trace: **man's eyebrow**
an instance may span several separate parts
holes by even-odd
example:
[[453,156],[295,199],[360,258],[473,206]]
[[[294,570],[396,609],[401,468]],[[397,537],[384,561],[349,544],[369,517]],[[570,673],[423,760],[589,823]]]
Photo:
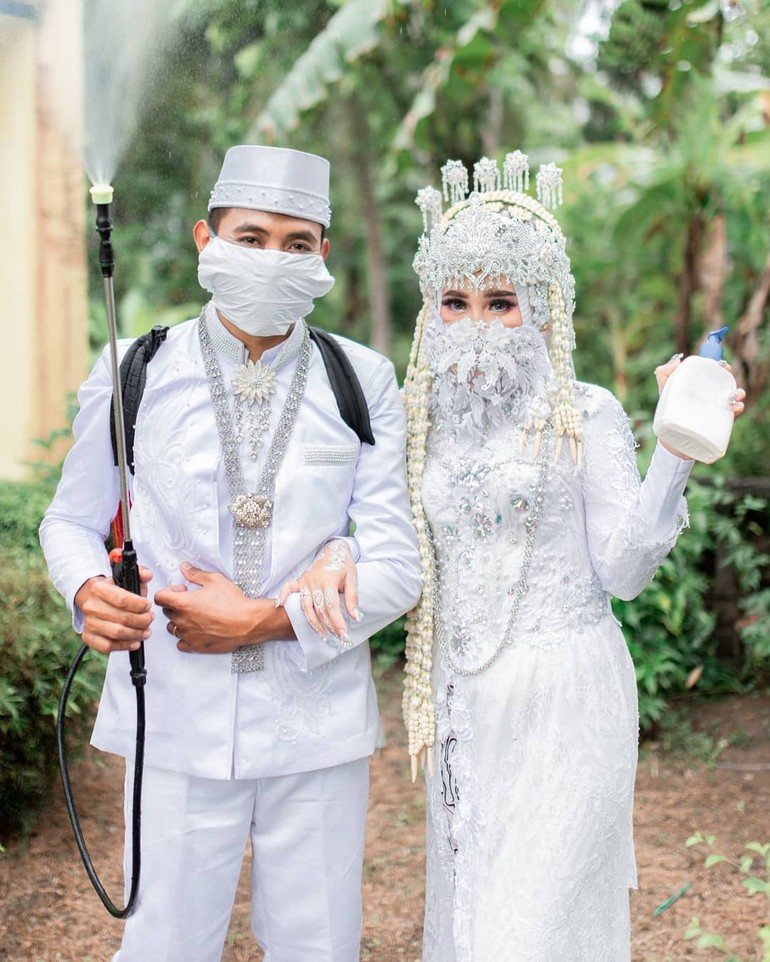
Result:
[[264,227],[258,224],[250,224],[242,224],[235,228],[234,229],[234,233],[252,233],[269,234],[268,230]]
[[285,235],[284,240],[304,240],[313,243],[319,243],[320,241],[317,235],[310,231],[304,231],[300,230]]

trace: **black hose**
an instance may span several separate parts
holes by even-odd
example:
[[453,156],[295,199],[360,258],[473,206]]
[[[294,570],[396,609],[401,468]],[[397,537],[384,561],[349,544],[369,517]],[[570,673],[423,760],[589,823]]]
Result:
[[[120,909],[113,903],[95,870],[85,842],[74,800],[66,755],[65,732],[65,714],[70,691],[74,678],[89,646],[83,645],[72,662],[60,698],[57,722],[57,741],[59,761],[65,800],[75,840],[87,874],[97,894],[107,910],[114,918],[125,919],[131,914],[135,906],[138,892],[141,864],[141,799],[144,759],[146,719],[144,686],[146,679],[143,645],[136,651],[129,652],[132,682],[136,693],[136,713],[137,717],[132,802],[131,834],[132,840],[132,870],[129,896],[124,908]],[[123,550],[123,560],[114,567],[114,581],[121,586],[139,595],[138,566],[135,553],[130,541],[126,541]]]

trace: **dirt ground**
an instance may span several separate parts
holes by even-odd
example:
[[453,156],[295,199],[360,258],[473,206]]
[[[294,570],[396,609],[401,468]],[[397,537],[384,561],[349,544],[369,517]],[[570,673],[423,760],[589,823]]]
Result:
[[[643,744],[638,776],[635,816],[640,889],[632,894],[633,962],[675,962],[726,958],[718,949],[698,949],[683,937],[692,917],[699,916],[704,931],[720,933],[743,962],[762,959],[756,932],[767,919],[768,903],[761,895],[749,898],[735,869],[725,862],[705,870],[703,848],[685,848],[685,840],[696,830],[716,836],[715,849],[738,862],[748,842],[770,842],[770,694],[698,703],[670,738],[676,750],[650,743]],[[32,837],[24,844],[11,845],[0,859],[0,961],[7,962],[107,962],[118,947],[122,924],[109,917],[88,884],[73,842],[59,790]],[[378,681],[387,743],[373,760],[364,889],[365,921],[361,959],[391,962],[419,960],[423,898],[423,788],[410,783],[400,720],[400,681],[392,671]],[[96,864],[114,898],[121,894],[121,763],[91,754],[72,768],[84,830]],[[258,962],[262,957],[248,931],[247,858],[223,958],[224,962]],[[653,910],[689,884],[687,892],[656,917]]]

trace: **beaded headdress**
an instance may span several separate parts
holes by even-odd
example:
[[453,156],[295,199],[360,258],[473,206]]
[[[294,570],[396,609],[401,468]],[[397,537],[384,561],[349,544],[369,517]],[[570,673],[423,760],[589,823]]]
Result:
[[419,605],[410,613],[407,623],[407,666],[403,707],[414,774],[424,754],[431,765],[434,739],[434,713],[431,689],[435,560],[421,493],[433,375],[428,361],[425,333],[445,289],[453,286],[477,291],[508,282],[515,287],[524,323],[541,331],[546,338],[556,386],[555,392],[548,400],[549,415],[524,424],[520,441],[522,448],[532,433],[536,448],[547,419],[557,437],[556,455],[558,459],[566,439],[573,462],[581,462],[582,424],[574,401],[573,332],[574,285],[564,236],[555,217],[549,211],[562,203],[562,172],[552,163],[540,167],[536,179],[536,199],[528,194],[530,173],[527,155],[517,150],[505,156],[502,175],[495,160],[484,157],[474,165],[472,192],[467,169],[461,161],[449,160],[442,169],[443,191],[428,186],[418,192],[416,202],[423,214],[424,229],[413,264],[425,299],[416,327],[404,389],[408,423],[408,463],[410,498],[421,551],[424,591]]

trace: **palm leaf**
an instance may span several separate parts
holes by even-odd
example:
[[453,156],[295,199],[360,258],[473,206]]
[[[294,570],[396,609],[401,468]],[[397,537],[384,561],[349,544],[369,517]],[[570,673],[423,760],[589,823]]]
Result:
[[435,110],[438,92],[446,86],[456,62],[460,60],[467,51],[478,45],[482,36],[493,32],[502,16],[514,19],[523,27],[531,22],[539,11],[546,5],[546,0],[495,0],[476,11],[463,25],[449,43],[438,48],[433,60],[423,72],[418,91],[408,111],[404,117],[394,137],[393,148],[397,151],[413,148],[415,133],[420,122],[430,116]]
[[379,40],[381,23],[397,5],[404,5],[411,0],[349,0],[329,21],[324,30],[315,37],[304,54],[299,57],[285,78],[274,91],[249,131],[249,137],[258,140],[261,136],[275,141],[297,126],[302,113],[319,103],[326,97],[329,86],[338,81],[344,73],[346,64],[352,63],[376,46]]

